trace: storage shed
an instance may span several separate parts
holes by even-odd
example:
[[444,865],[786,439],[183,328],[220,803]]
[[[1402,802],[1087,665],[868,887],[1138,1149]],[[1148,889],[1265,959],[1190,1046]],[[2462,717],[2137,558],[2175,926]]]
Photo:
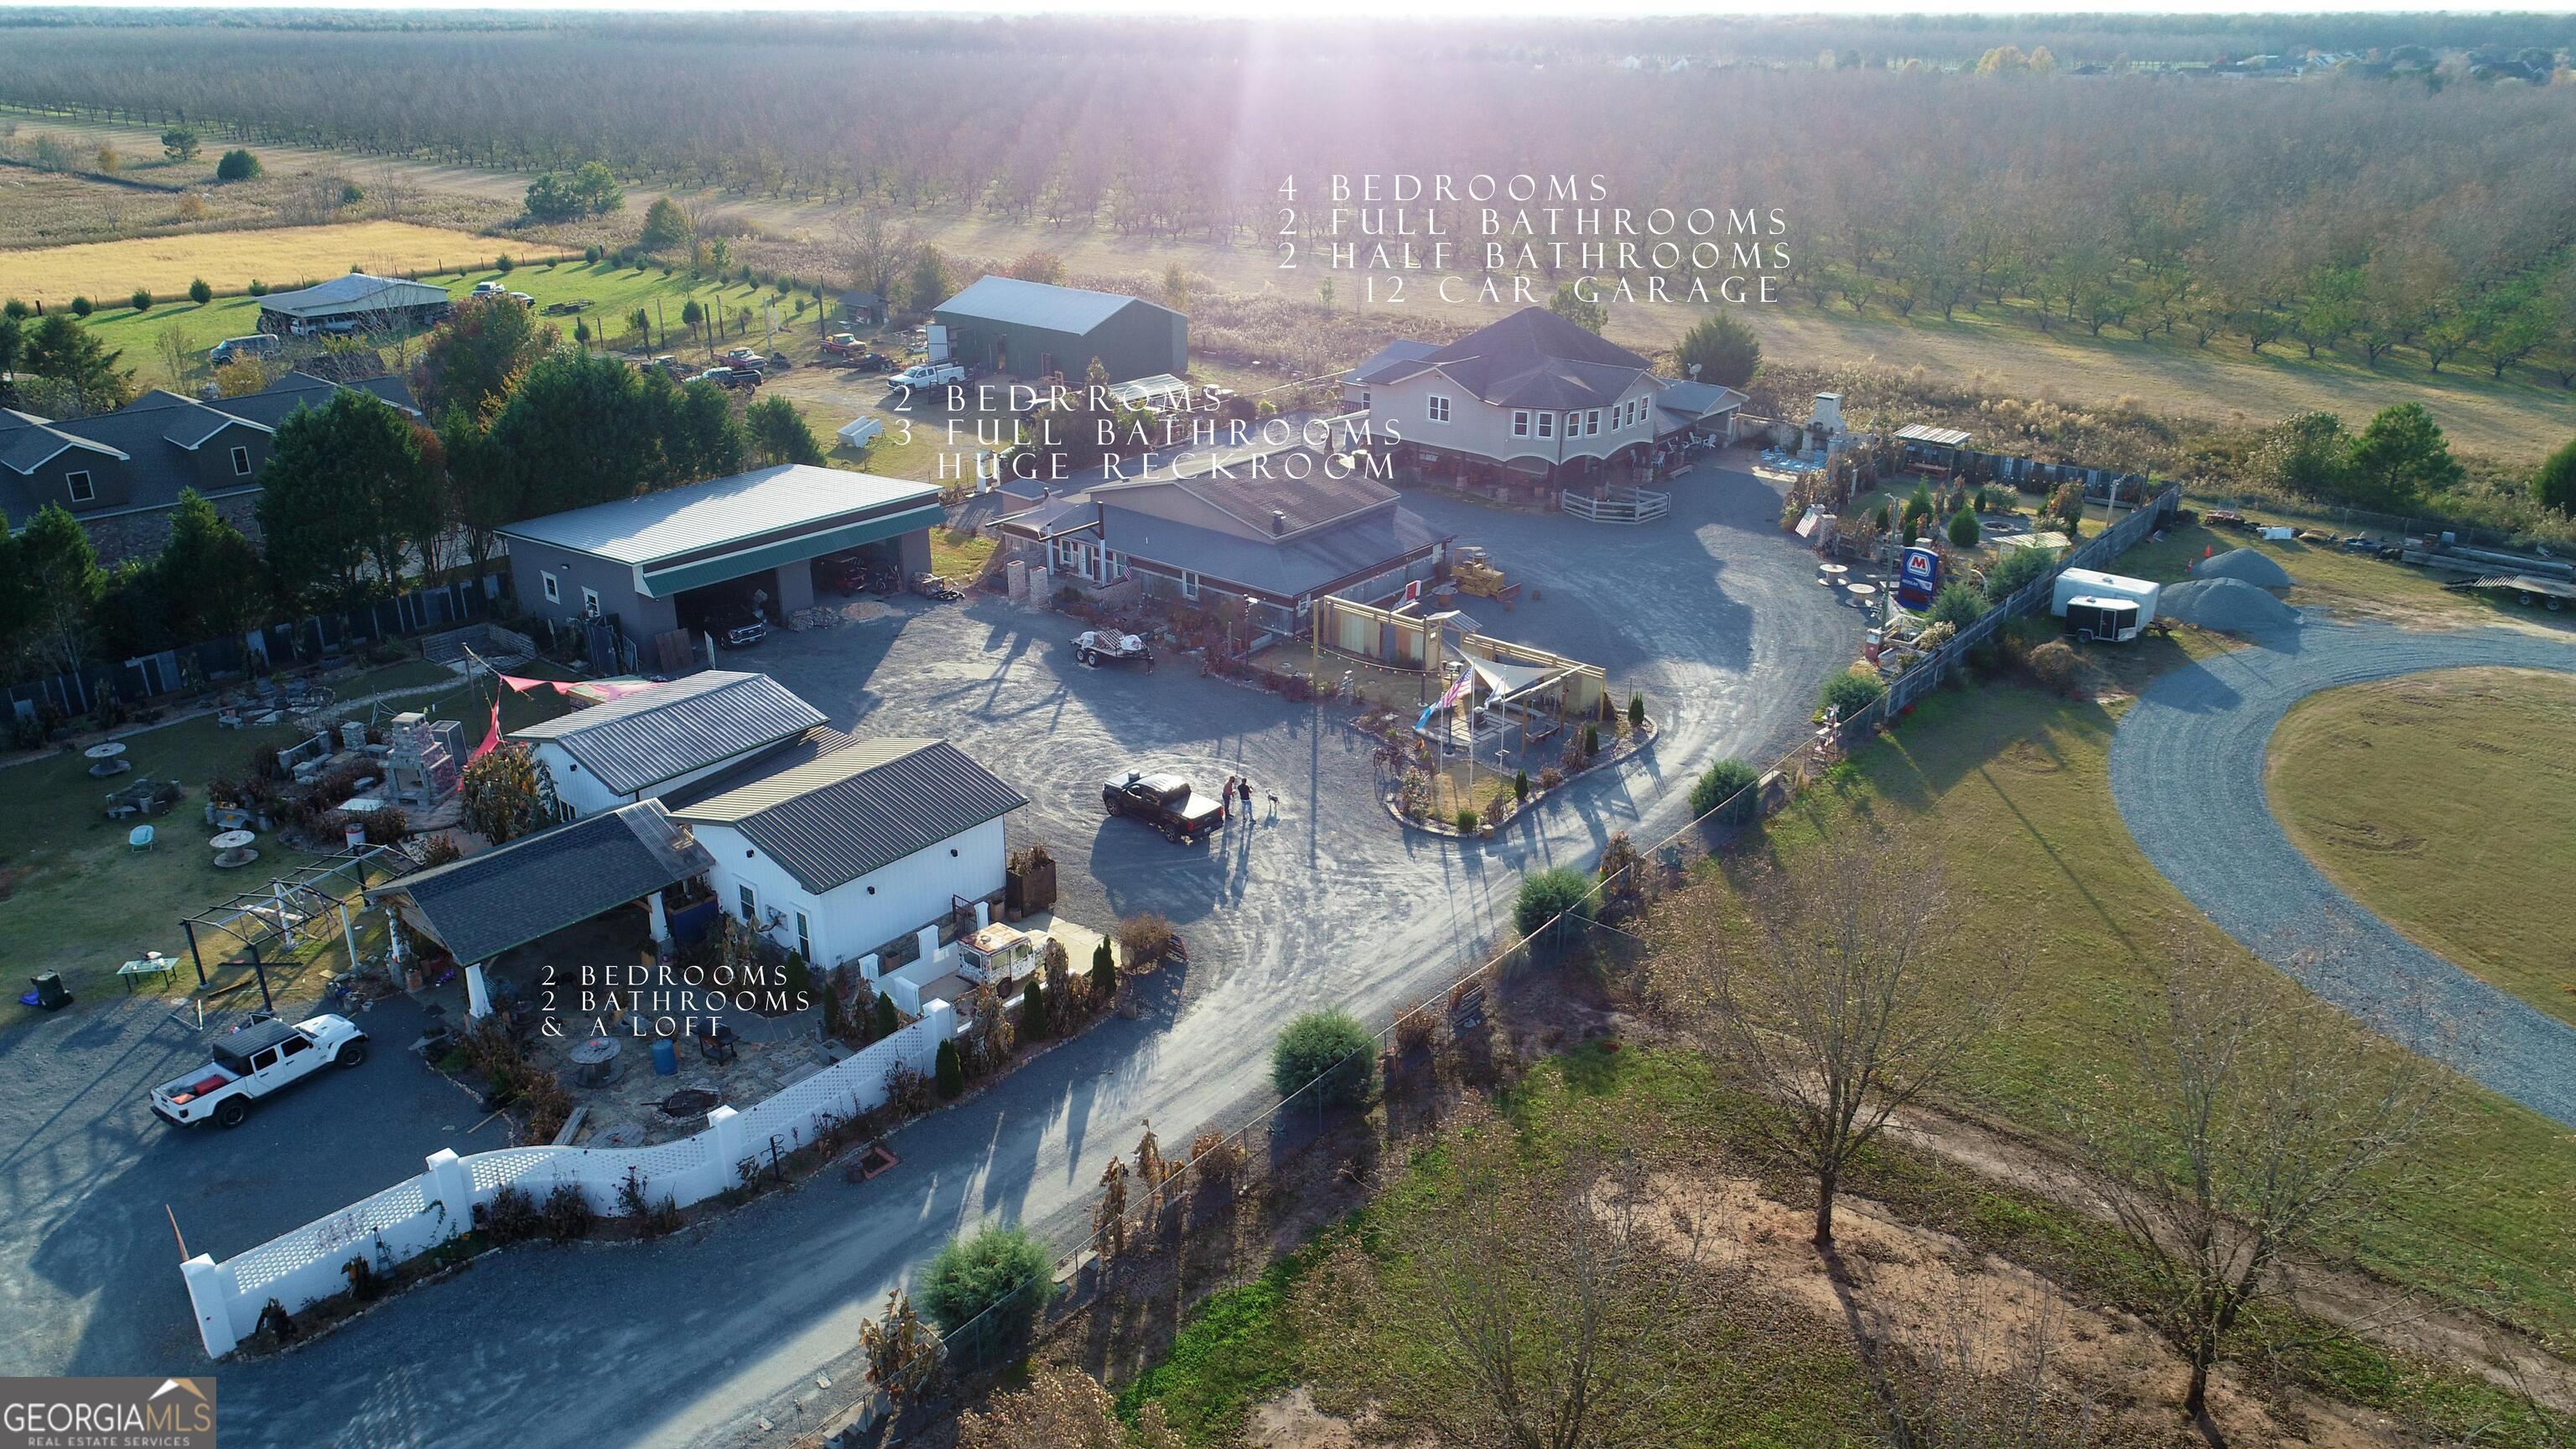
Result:
[[261,300],[258,325],[261,332],[283,335],[306,335],[318,332],[367,332],[431,326],[447,317],[451,298],[444,288],[420,282],[352,273],[297,291],[270,294]]
[[946,328],[953,359],[1012,377],[1029,378],[1057,375],[1079,384],[1096,358],[1114,381],[1183,373],[1187,368],[1187,320],[1182,314],[1138,298],[987,275],[933,309],[933,320]]

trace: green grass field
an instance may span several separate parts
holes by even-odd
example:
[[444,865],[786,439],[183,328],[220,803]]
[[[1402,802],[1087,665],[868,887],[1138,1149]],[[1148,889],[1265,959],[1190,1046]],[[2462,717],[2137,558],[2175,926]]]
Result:
[[[181,917],[266,882],[272,874],[314,860],[263,835],[260,860],[241,869],[217,869],[203,817],[209,779],[245,776],[254,749],[284,749],[298,738],[292,727],[228,730],[203,716],[123,736],[134,771],[111,780],[92,780],[78,752],[53,754],[0,769],[0,817],[14,822],[0,865],[0,954],[20,975],[56,970],[79,999],[92,1003],[120,992],[114,969],[149,950],[185,958]],[[362,719],[416,707],[465,722],[467,736],[478,740],[492,705],[488,680],[472,688],[436,666],[411,660],[331,683],[341,699],[419,684],[430,669],[450,682],[356,713]],[[106,793],[142,777],[178,780],[184,795],[170,813],[152,820],[158,839],[150,850],[136,853],[126,844],[129,824],[105,817]],[[502,703],[505,727],[530,723],[559,711],[555,701],[506,694]],[[288,972],[345,969],[341,953],[334,947],[309,955]],[[13,994],[0,1009],[0,1027],[30,1015]],[[184,966],[168,991],[193,987],[194,971]]]
[[2576,677],[2531,671],[2469,670],[2425,674],[2332,690],[2304,701],[2282,722],[2271,743],[2267,774],[2273,804],[2292,840],[2337,884],[2420,944],[2565,1021],[2576,1022],[2576,900],[2565,888],[2567,862],[2576,859]]
[[[762,326],[763,303],[776,299],[771,290],[734,282],[719,285],[690,278],[685,270],[666,277],[657,266],[638,271],[612,264],[573,262],[519,266],[507,273],[490,268],[420,277],[464,298],[478,282],[493,280],[534,297],[539,308],[583,299],[593,304],[576,316],[540,317],[572,341],[576,322],[585,322],[613,346],[642,346],[647,340],[634,333],[628,313],[657,307],[668,328],[667,340],[658,321],[651,339],[653,349],[686,356],[705,353],[709,336],[702,330],[694,340],[681,324],[681,309],[692,297],[711,310],[720,305],[726,322],[722,347],[745,341],[764,346],[770,334]],[[138,386],[174,386],[159,351],[161,335],[175,326],[184,338],[190,357],[180,387],[193,388],[208,379],[205,352],[221,339],[256,332],[259,298],[221,298],[201,307],[184,301],[138,313],[126,306],[105,307],[86,321],[105,346],[123,352],[120,365],[134,371]],[[809,292],[777,300],[779,333],[811,342],[818,336],[818,315]],[[418,339],[386,348],[389,363],[417,355]],[[808,304],[802,317],[795,312],[799,300]]]
[[[2113,707],[2068,700],[2016,684],[1993,683],[1935,692],[1888,738],[1857,753],[1848,766],[1776,822],[1766,847],[1793,857],[1804,834],[1854,817],[1931,828],[1947,846],[1951,892],[1964,902],[1962,950],[2017,955],[2027,983],[2007,1028],[1990,1038],[1968,1083],[1970,1095],[1992,1112],[2046,1134],[2058,1101],[2118,1082],[2127,1068],[2119,1034],[2173,931],[2239,967],[2250,990],[2290,990],[2285,981],[2219,932],[2136,850],[2109,791],[2107,757],[2116,718]],[[2537,1115],[2473,1086],[2466,1089],[2461,1132],[2437,1147],[2449,1164],[2440,1192],[2407,1199],[2344,1246],[2371,1269],[2450,1304],[2499,1314],[2542,1335],[2563,1352],[2576,1343],[2576,1236],[2564,1231],[2570,1195],[2576,1192],[2576,1137]],[[2116,680],[2127,689],[2216,641],[2189,634],[2122,656]]]

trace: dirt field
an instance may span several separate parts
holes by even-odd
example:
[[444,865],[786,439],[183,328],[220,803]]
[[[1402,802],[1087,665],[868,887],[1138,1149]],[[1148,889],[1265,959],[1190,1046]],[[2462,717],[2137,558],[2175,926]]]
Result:
[[2272,738],[2268,774],[2271,797],[2288,835],[2330,879],[2416,942],[2563,1020],[2576,1021],[2576,967],[2569,963],[2567,943],[2576,932],[2576,909],[2563,888],[2564,862],[2576,856],[2576,679],[2556,674],[2508,670],[2464,670],[2412,676],[2321,693],[2292,711]]
[[441,268],[483,258],[506,244],[457,232],[394,221],[370,221],[331,225],[129,239],[0,253],[0,293],[59,306],[85,295],[104,307],[124,307],[132,290],[147,286],[161,299],[183,297],[192,280],[202,278],[221,291],[236,290],[257,279],[281,288],[322,280],[357,268],[379,272]]

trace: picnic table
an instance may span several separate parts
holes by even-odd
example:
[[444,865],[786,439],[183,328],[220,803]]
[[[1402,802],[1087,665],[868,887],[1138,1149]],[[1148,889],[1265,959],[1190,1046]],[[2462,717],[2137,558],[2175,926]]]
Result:
[[132,993],[137,979],[146,976],[156,977],[164,983],[175,975],[177,968],[176,961],[156,951],[150,951],[142,958],[126,962],[117,969],[116,973],[128,994]]

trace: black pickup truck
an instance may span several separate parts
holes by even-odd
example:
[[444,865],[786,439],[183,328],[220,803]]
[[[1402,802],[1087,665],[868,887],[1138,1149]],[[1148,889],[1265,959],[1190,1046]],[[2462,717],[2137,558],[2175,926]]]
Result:
[[1174,842],[1193,843],[1220,824],[1223,814],[1221,805],[1197,794],[1187,779],[1174,775],[1130,771],[1104,783],[1103,803],[1110,816],[1132,816],[1150,824]]

